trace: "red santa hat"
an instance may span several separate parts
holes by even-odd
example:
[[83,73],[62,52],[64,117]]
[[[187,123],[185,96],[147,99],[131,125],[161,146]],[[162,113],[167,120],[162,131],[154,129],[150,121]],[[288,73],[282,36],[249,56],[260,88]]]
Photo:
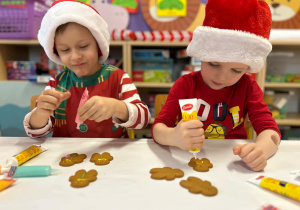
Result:
[[94,37],[97,42],[100,49],[99,63],[103,63],[107,59],[109,52],[109,47],[110,37],[107,24],[105,21],[95,9],[89,5],[75,0],[56,0],[52,5],[43,18],[40,29],[38,33],[38,39],[40,43],[44,49],[48,57],[54,62],[59,64],[64,65],[58,55],[54,53],[54,44],[55,32],[58,26],[70,22],[74,22],[79,24],[89,29],[91,33]]
[[208,0],[206,7],[206,15],[202,26],[197,27],[193,33],[193,38],[187,48],[187,55],[206,62],[212,61],[221,62],[236,62],[243,63],[250,66],[249,72],[256,73],[261,70],[268,55],[272,51],[272,46],[268,39],[269,39],[272,21],[271,14],[268,4],[266,2],[258,0]]

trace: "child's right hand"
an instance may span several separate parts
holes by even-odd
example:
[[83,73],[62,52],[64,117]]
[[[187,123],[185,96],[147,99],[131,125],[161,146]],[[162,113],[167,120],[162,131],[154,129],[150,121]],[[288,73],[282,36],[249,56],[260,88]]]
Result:
[[204,145],[205,138],[204,134],[203,123],[199,120],[193,120],[185,121],[185,122],[181,120],[174,129],[173,137],[174,139],[175,146],[185,150],[191,149],[202,148]]
[[44,90],[40,95],[37,100],[38,100],[37,105],[36,114],[41,115],[45,115],[49,117],[53,112],[61,103],[64,100],[68,99],[71,95],[71,93],[69,92],[60,92],[53,89],[46,89],[48,90]]

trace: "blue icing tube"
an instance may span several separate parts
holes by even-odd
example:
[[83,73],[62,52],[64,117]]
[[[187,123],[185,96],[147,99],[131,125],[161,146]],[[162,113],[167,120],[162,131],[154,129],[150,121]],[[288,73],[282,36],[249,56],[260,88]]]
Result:
[[[9,168],[6,168],[6,172],[8,177],[12,177],[16,178],[21,177],[35,177],[48,176],[53,172],[58,170],[56,169],[52,169],[51,166],[13,166]],[[5,169],[4,167],[2,170]]]

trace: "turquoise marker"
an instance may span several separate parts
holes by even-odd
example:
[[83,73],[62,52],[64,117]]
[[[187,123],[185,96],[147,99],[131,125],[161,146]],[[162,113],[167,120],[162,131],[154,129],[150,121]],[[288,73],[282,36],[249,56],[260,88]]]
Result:
[[19,177],[34,177],[49,176],[52,172],[57,171],[58,171],[57,169],[53,169],[49,166],[13,166],[9,168],[2,168],[3,171],[6,172],[8,177],[18,178]]

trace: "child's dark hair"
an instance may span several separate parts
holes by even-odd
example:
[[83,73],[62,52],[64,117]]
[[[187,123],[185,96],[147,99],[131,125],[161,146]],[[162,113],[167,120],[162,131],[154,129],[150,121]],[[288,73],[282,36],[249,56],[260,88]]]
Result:
[[[63,24],[57,27],[56,31],[55,32],[55,36],[59,35],[57,34],[62,34],[65,30],[70,22]],[[55,46],[54,47],[53,52],[58,56],[59,56]]]

